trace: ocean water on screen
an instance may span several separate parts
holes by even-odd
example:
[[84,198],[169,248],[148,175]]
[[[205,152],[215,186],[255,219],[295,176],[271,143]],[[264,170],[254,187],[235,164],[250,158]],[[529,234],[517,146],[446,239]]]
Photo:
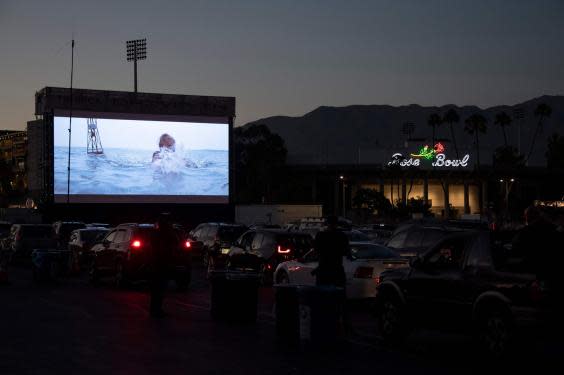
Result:
[[[180,150],[173,154],[167,154],[160,160],[152,161],[154,151],[146,150],[136,150],[116,148],[105,149],[102,155],[87,154],[84,147],[73,147],[71,151],[71,194],[118,195],[197,195],[228,196],[228,174],[229,156],[228,151],[218,150],[196,150],[186,151]],[[54,154],[55,194],[67,194],[67,175],[68,147],[55,147]]]

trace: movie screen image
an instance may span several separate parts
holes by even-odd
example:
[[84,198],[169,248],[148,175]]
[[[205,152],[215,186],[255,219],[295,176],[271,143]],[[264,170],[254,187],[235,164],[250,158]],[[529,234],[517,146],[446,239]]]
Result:
[[[123,202],[218,203],[227,203],[229,194],[229,125],[225,123],[210,123],[73,117],[70,150],[70,196],[73,202],[102,202],[106,200]],[[56,202],[66,201],[67,195],[69,148],[69,117],[54,116],[54,193]]]

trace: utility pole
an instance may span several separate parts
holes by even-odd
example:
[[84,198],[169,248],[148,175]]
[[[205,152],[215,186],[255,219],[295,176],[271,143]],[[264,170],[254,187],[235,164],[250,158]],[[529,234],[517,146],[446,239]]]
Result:
[[137,77],[137,61],[146,59],[146,38],[141,39],[126,41],[127,61],[134,61],[134,91],[136,94],[138,90]]
[[70,100],[69,113],[68,144],[68,154],[67,177],[67,204],[71,203],[70,202],[70,184],[71,162],[71,148],[72,120],[73,98],[73,81],[74,59],[74,48],[75,44],[74,39],[72,39],[71,46],[71,64],[70,87]]

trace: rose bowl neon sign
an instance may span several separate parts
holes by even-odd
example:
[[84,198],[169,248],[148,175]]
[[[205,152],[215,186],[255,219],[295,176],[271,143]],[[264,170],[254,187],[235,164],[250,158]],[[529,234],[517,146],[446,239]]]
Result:
[[408,166],[421,166],[421,160],[426,160],[431,161],[431,165],[434,167],[445,167],[464,168],[468,166],[468,162],[470,158],[469,154],[464,155],[461,159],[447,159],[445,153],[445,147],[440,141],[432,147],[426,145],[420,148],[418,153],[411,153],[409,159],[399,152],[392,155],[392,159],[388,163],[389,166],[394,165],[398,165],[403,167]]

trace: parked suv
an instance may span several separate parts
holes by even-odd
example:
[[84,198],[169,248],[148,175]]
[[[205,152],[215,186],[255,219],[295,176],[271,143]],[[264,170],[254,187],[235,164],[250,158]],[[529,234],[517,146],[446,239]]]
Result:
[[262,275],[262,283],[269,284],[273,282],[273,275],[278,265],[282,262],[298,258],[304,255],[312,249],[313,245],[313,240],[309,234],[297,232],[290,232],[278,229],[258,229],[245,232],[230,248],[222,248],[221,253],[210,259],[210,264],[208,268],[208,272],[215,270],[229,268],[230,264],[242,263],[233,259],[241,259],[241,256],[246,256],[253,264],[257,264]]
[[[97,282],[102,276],[112,276],[115,286],[119,286],[128,281],[147,280],[149,276],[151,256],[153,244],[153,235],[156,229],[153,224],[121,224],[109,232],[100,244],[96,245],[92,248],[92,260],[89,273],[92,282]],[[179,231],[175,231],[178,244],[173,253],[173,272],[171,277],[180,289],[186,289],[189,285],[191,278],[191,243],[183,238]]]
[[14,224],[11,229],[9,238],[6,244],[13,260],[18,261],[27,261],[31,259],[31,253],[36,249],[55,249],[57,245],[57,240],[52,226],[48,224]]
[[[533,273],[531,266],[511,250],[511,242],[498,240],[497,235],[486,231],[467,231],[447,235],[426,253],[411,260],[411,268],[386,271],[381,275],[377,296],[377,310],[381,333],[387,341],[398,342],[405,338],[412,329],[419,327],[477,333],[486,350],[491,354],[499,356],[507,349],[514,333],[527,326],[537,331],[547,324],[549,329],[555,329],[554,323],[561,319],[556,312],[562,296],[551,295],[555,288]],[[547,263],[555,259],[545,259]]]
[[194,241],[202,242],[201,253],[196,255],[202,256],[205,265],[207,265],[210,258],[220,254],[222,248],[229,248],[237,238],[238,238],[247,230],[246,226],[238,224],[220,223],[202,223],[189,233],[189,237]]

